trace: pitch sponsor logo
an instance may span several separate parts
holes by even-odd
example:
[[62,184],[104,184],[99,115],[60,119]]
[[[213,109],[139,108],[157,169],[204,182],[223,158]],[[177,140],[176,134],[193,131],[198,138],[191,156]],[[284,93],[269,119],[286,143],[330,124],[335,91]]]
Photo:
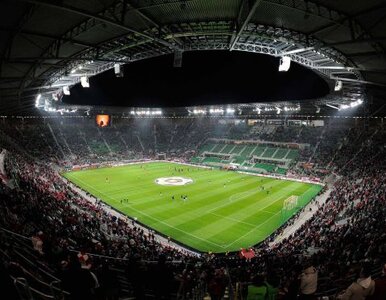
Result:
[[182,177],[163,177],[155,180],[155,183],[160,185],[169,186],[180,186],[192,183],[194,181],[190,178]]

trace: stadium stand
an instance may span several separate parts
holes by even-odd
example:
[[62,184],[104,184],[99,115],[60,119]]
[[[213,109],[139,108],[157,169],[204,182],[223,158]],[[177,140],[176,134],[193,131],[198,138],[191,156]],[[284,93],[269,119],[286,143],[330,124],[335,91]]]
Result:
[[[380,267],[384,264],[386,239],[384,228],[386,216],[385,181],[384,143],[386,131],[381,126],[373,129],[348,128],[343,130],[333,127],[321,129],[304,128],[288,129],[289,135],[285,136],[282,129],[264,131],[267,140],[291,143],[308,141],[312,148],[306,157],[318,167],[329,162],[328,168],[337,173],[338,177],[326,202],[315,211],[312,217],[293,234],[273,246],[269,244],[287,228],[295,223],[296,216],[266,241],[254,247],[257,256],[250,261],[240,258],[238,254],[218,255],[204,254],[200,257],[162,240],[154,232],[144,229],[134,222],[120,219],[109,214],[101,202],[90,202],[70,189],[56,173],[52,166],[108,160],[151,157],[159,150],[199,163],[224,163],[224,155],[231,155],[244,166],[268,171],[285,172],[274,165],[262,163],[249,163],[248,156],[296,160],[303,157],[298,151],[279,147],[215,143],[202,143],[201,130],[204,126],[209,133],[213,124],[192,123],[188,126],[182,120],[178,126],[164,126],[162,135],[133,127],[130,136],[125,129],[134,124],[117,124],[106,131],[72,120],[64,128],[28,120],[17,127],[21,136],[34,136],[27,140],[13,138],[9,127],[5,126],[1,138],[1,146],[7,150],[4,163],[7,176],[14,185],[2,183],[1,188],[1,227],[3,268],[17,284],[9,287],[10,293],[32,293],[36,299],[58,295],[66,299],[77,294],[81,299],[117,297],[167,297],[183,299],[202,299],[206,292],[212,295],[230,293],[243,297],[262,286],[269,286],[281,297],[290,297],[303,268],[311,262],[318,272],[317,295],[333,297],[355,280],[355,270],[365,263],[371,265],[370,273],[375,277],[380,275]],[[295,163],[291,171],[302,176],[306,170]],[[332,139],[306,139],[322,133]],[[177,138],[187,134],[191,137],[189,142]],[[41,162],[48,160],[54,163],[51,167]],[[70,139],[69,132],[80,132]],[[221,138],[235,138],[225,133]],[[206,157],[205,153],[220,155]],[[198,149],[195,157],[192,149]]]

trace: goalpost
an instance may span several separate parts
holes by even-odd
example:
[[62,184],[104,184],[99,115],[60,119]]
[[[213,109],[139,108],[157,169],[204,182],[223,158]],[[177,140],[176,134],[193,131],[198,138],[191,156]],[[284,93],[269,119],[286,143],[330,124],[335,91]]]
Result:
[[282,210],[281,209],[282,223],[283,223],[293,215],[296,211],[299,206],[299,196],[293,195],[291,195],[291,196],[284,200]]

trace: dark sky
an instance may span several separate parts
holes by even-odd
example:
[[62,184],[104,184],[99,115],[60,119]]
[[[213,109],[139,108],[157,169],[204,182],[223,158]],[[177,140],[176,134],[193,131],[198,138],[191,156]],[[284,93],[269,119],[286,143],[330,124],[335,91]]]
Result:
[[62,101],[73,104],[125,106],[152,107],[172,107],[211,104],[242,103],[316,98],[328,94],[328,87],[324,80],[310,70],[292,62],[288,72],[278,72],[279,59],[268,55],[256,54],[234,51],[202,51],[198,52],[187,52],[183,54],[182,68],[173,68],[173,56],[169,55],[140,61],[124,66],[124,78],[116,78],[113,69],[90,78],[90,88],[82,88],[79,84],[71,89],[71,96],[66,96]]

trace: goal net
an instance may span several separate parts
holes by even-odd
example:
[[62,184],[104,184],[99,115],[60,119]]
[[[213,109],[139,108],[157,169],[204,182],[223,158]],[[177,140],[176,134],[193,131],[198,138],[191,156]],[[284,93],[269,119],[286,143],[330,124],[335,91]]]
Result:
[[282,223],[284,223],[286,221],[298,210],[299,206],[299,196],[293,195],[284,200],[282,210],[282,214],[281,212],[282,218]]
[[298,196],[293,195],[288,198],[284,200],[283,205],[283,209],[286,210],[292,210],[298,206]]

